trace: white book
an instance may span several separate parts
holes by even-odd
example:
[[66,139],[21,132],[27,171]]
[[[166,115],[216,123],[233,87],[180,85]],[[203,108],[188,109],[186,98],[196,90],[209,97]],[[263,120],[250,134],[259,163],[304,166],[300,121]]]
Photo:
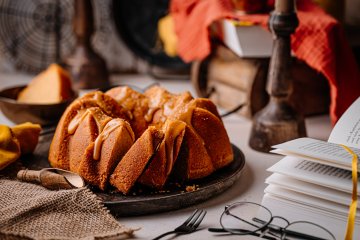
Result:
[[[303,181],[290,177],[276,173],[274,173],[266,179],[265,183],[274,186],[280,187],[285,189],[294,191],[301,194],[307,195],[336,203],[341,204],[348,207],[351,201],[351,194],[346,192],[340,191],[315,184]],[[359,204],[356,208],[360,208]]]
[[225,19],[220,21],[222,28],[222,39],[225,45],[230,49],[236,54],[241,57],[261,58],[270,57],[272,53],[272,49],[273,41],[271,33],[260,26],[255,25],[249,26],[237,26],[233,20]]
[[[344,239],[346,228],[347,222],[344,217],[339,216],[338,214],[334,214],[328,211],[316,208],[311,206],[300,204],[296,202],[272,195],[273,194],[266,193],[263,198],[262,204],[270,209],[274,217],[275,216],[282,216],[286,218],[291,222],[300,221],[306,221],[313,222],[319,224],[329,230],[335,235],[336,239]],[[355,224],[354,235],[354,239],[358,239],[360,232],[360,224],[358,220]]]
[[[276,149],[271,152],[284,155],[286,156],[267,170],[274,173],[265,180],[268,186],[264,191],[263,205],[268,206],[276,215],[280,215],[291,221],[297,221],[304,220],[317,223],[325,227],[335,234],[338,239],[343,239],[345,235],[349,206],[352,200],[352,193],[353,189],[352,178],[352,155],[340,145],[344,145],[352,149],[355,154],[360,158],[360,98],[358,98],[348,109],[334,127],[327,142],[309,138],[301,138],[297,139],[273,146]],[[358,204],[357,209],[355,231],[355,236],[359,236],[360,232],[360,208]],[[358,178],[357,194],[360,198],[360,181]],[[360,160],[358,163],[358,171],[360,174]]]
[[[296,157],[287,156],[269,168],[268,171],[280,174],[299,180],[310,183],[315,184],[340,191],[348,193],[352,193],[352,180],[351,171],[345,170],[322,164],[304,160]],[[358,195],[360,191],[360,183],[358,180]]]
[[[278,148],[270,152],[288,156],[292,156],[310,161],[324,164],[347,170],[351,170],[351,165],[352,157],[343,147],[338,144],[333,143],[309,138],[300,138],[274,146],[272,147]],[[355,148],[351,148],[353,152],[360,156],[360,149]],[[359,173],[360,172],[360,168],[358,168]],[[357,166],[360,166],[359,162]]]
[[[340,168],[351,170],[352,157],[340,144],[347,146],[353,150],[359,157],[360,155],[360,98],[358,98],[347,110],[339,120],[337,124],[334,127],[327,142],[309,138],[301,138],[297,139],[273,146],[274,150],[272,152],[288,156],[292,156]],[[358,165],[358,172],[360,172],[360,165],[359,160]]]
[[[324,199],[319,198],[315,196],[311,196],[283,188],[272,185],[270,185],[263,191],[279,198],[285,199],[294,203],[296,203],[302,206],[306,206],[315,208],[318,210],[324,211],[329,214],[330,214],[334,217],[336,217],[345,221],[347,220],[348,208],[347,206]],[[360,219],[358,215],[355,220],[359,223]]]

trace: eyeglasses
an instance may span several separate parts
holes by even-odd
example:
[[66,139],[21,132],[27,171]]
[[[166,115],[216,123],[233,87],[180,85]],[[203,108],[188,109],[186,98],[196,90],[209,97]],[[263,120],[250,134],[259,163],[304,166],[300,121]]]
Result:
[[253,235],[267,239],[279,239],[283,240],[294,239],[323,240],[335,240],[335,236],[327,229],[315,223],[304,221],[298,221],[290,223],[288,220],[280,216],[273,216],[269,209],[259,204],[251,202],[239,202],[225,206],[225,209],[220,218],[220,224],[222,228],[209,228],[208,230],[212,232],[225,232],[238,235]]

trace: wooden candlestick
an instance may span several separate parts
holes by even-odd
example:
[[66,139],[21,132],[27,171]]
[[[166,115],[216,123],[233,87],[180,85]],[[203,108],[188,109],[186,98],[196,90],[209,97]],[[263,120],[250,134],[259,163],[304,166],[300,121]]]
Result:
[[109,86],[109,76],[105,60],[94,51],[91,45],[91,37],[94,31],[93,9],[92,7],[91,0],[74,0],[74,8],[73,27],[76,38],[76,47],[73,54],[64,61],[66,68],[70,71],[74,81],[74,87],[77,89],[83,89],[106,88]]
[[294,0],[277,0],[275,3],[275,12],[280,13],[289,13],[294,12],[294,4],[295,4]]
[[276,0],[275,9],[271,14],[269,21],[269,26],[275,38],[273,46],[273,52],[270,62],[270,66],[268,74],[268,86],[267,90],[270,96],[269,102],[265,108],[260,111],[254,116],[252,129],[249,144],[253,149],[264,152],[270,152],[271,146],[293,139],[306,136],[306,131],[303,117],[289,104],[288,99],[292,89],[291,79],[289,75],[289,71],[291,59],[290,36],[295,30],[298,25],[298,19],[294,9],[294,0]]

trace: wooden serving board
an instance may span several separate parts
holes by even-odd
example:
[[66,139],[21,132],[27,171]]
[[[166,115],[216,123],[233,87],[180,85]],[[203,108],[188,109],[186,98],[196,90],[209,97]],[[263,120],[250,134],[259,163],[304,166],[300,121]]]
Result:
[[[186,207],[195,204],[200,203],[210,198],[219,194],[229,188],[241,174],[245,164],[245,158],[243,153],[236,146],[232,145],[234,153],[234,161],[226,167],[201,180],[188,182],[181,185],[177,184],[170,184],[162,191],[157,191],[146,188],[142,186],[137,186],[130,194],[126,196],[111,189],[103,191],[90,187],[93,192],[101,199],[106,207],[116,216],[131,216],[142,215],[173,210]],[[34,170],[38,170],[43,168],[50,167],[48,160],[48,154],[49,148],[52,138],[52,134],[47,134],[41,136],[37,147],[32,155],[24,157],[20,161],[6,169],[6,175],[9,177],[16,177],[16,172],[22,168],[26,168]],[[5,175],[3,170],[0,174]]]

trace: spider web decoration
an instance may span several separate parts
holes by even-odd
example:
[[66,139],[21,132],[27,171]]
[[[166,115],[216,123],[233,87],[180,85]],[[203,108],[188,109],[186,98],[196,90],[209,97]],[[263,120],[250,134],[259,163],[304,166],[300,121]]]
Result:
[[[0,50],[15,66],[18,69],[34,73],[39,72],[47,68],[49,64],[56,62],[70,55],[75,45],[75,38],[72,27],[73,5],[73,0],[0,0]],[[109,7],[109,0],[104,1],[93,1],[94,17],[96,32],[93,36],[92,42],[96,50],[107,44],[107,35],[110,30],[107,26],[110,20]]]

